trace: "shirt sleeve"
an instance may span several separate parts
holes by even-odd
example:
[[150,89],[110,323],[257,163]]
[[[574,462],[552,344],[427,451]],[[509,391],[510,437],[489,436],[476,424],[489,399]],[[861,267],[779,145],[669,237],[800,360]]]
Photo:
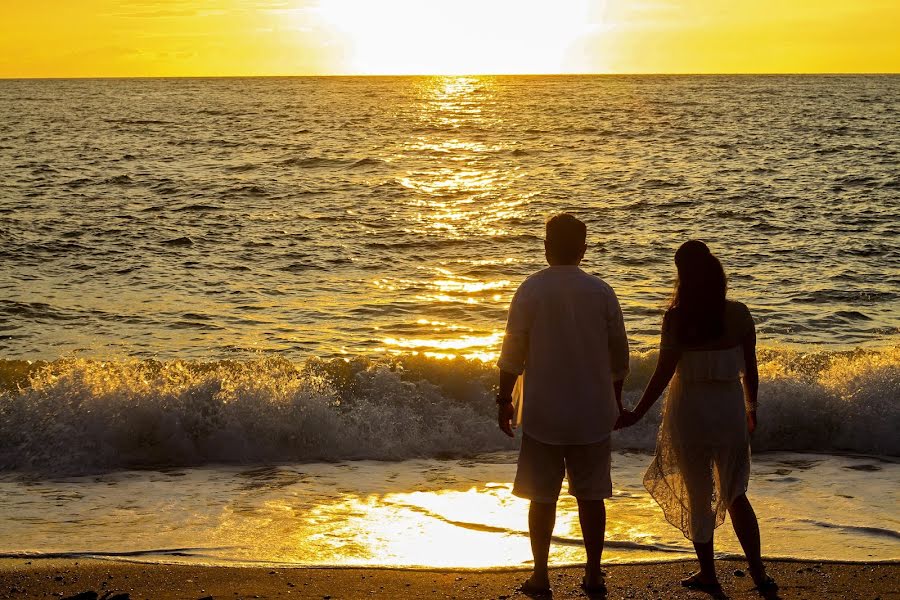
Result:
[[513,297],[509,309],[505,335],[503,339],[500,356],[497,365],[500,370],[514,374],[520,374],[524,372],[526,358],[528,353],[529,334],[532,321],[530,307],[525,295],[520,287]]
[[629,348],[622,310],[615,293],[611,291],[607,309],[607,321],[608,345],[613,381],[619,381],[624,379],[629,371]]

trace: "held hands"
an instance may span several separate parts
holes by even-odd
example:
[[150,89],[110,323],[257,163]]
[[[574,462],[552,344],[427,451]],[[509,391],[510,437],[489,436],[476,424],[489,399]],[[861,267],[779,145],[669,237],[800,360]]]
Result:
[[510,402],[498,404],[498,424],[501,431],[510,437],[515,437],[512,428],[512,422],[515,412],[514,405]]
[[640,420],[641,416],[634,411],[623,409],[615,423],[614,430],[630,427]]

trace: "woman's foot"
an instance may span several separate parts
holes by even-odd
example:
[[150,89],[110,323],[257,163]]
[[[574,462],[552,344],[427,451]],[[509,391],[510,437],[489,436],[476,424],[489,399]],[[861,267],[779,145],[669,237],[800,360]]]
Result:
[[707,575],[697,571],[681,581],[681,585],[692,589],[703,590],[716,590],[721,587],[716,575]]
[[761,566],[749,568],[749,572],[756,588],[761,591],[777,589],[777,584],[774,579],[767,574],[763,565],[759,565]]

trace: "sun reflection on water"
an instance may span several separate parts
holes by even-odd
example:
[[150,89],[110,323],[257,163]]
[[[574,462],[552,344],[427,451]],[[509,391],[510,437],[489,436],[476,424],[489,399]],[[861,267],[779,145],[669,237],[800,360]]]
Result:
[[[417,166],[397,177],[397,182],[411,192],[406,202],[413,215],[405,231],[425,239],[453,240],[503,236],[509,233],[507,224],[511,219],[524,218],[529,197],[512,193],[513,183],[525,175],[514,163],[507,169],[484,166],[484,156],[511,150],[500,143],[486,143],[478,134],[493,118],[497,91],[493,77],[443,76],[422,79],[416,90],[419,98],[417,117],[424,133],[409,141],[400,152]],[[444,308],[452,306],[473,307],[484,305],[495,308],[508,302],[513,284],[509,279],[476,277],[455,273],[443,262],[422,267],[429,275],[419,280],[382,278],[372,282],[377,288],[404,293],[434,310],[417,315],[416,321],[384,328],[391,334],[382,339],[383,350],[393,354],[418,354],[438,358],[463,357],[485,361],[495,360],[503,336],[500,330],[474,329],[460,322],[448,322]],[[508,261],[481,261],[481,266],[507,264]],[[477,259],[468,261],[470,268],[478,263]],[[498,327],[502,326],[502,315],[498,312]]]

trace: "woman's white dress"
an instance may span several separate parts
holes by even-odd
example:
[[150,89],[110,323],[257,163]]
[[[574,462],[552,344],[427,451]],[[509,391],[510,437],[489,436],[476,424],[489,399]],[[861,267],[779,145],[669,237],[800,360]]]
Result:
[[[723,523],[728,506],[747,490],[750,471],[750,449],[741,377],[744,371],[743,347],[738,344],[724,349],[683,350],[666,397],[657,443],[656,454],[644,477],[644,486],[661,507],[667,520],[682,531],[687,538],[696,542],[707,542],[712,539],[714,529]],[[736,329],[745,329],[748,320],[752,329],[752,319],[743,304],[729,302],[726,327],[732,333],[726,336],[732,340],[742,337]]]

